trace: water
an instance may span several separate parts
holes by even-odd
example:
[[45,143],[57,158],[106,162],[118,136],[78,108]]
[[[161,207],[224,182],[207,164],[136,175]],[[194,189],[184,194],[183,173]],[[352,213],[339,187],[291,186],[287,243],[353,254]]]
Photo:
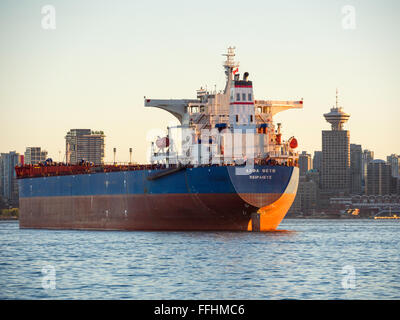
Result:
[[400,220],[381,221],[371,220],[284,220],[279,228],[291,231],[268,233],[219,232],[137,232],[20,230],[17,221],[0,222],[0,299],[400,299],[400,248],[399,244]]

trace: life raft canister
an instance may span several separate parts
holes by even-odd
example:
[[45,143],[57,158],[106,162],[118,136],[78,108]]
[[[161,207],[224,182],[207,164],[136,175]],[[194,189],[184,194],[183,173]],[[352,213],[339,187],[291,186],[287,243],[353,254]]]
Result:
[[298,144],[297,139],[293,137],[289,139],[291,140],[290,141],[289,144],[290,148],[294,149],[297,148]]
[[168,137],[165,137],[157,139],[156,144],[158,148],[164,148],[169,146],[169,139]]

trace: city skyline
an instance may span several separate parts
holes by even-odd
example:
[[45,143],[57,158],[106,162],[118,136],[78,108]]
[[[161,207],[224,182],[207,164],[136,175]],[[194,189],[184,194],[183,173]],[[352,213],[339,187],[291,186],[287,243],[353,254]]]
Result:
[[0,246],[2,253],[0,268],[0,300],[137,300],[143,318],[256,317],[269,311],[270,300],[400,300],[399,254],[400,210],[400,99],[400,0],[200,0],[113,0],[0,0]]
[[[105,162],[113,162],[113,147],[117,148],[116,161],[129,162],[129,148],[133,148],[133,161],[144,162],[151,143],[145,138],[153,128],[165,132],[165,127],[175,120],[166,111],[145,109],[143,97],[178,97],[193,98],[199,86],[221,89],[224,79],[221,55],[230,44],[236,46],[236,60],[240,61],[239,73],[249,72],[254,85],[256,99],[304,99],[304,109],[291,111],[277,115],[274,122],[281,122],[284,139],[295,136],[299,143],[298,150],[321,151],[321,131],[330,128],[322,117],[335,103],[335,89],[339,88],[339,104],[352,116],[346,126],[351,133],[350,142],[374,151],[376,159],[385,159],[389,154],[400,154],[400,143],[397,138],[399,113],[397,97],[400,81],[400,65],[397,58],[400,52],[400,43],[390,36],[400,30],[400,25],[395,16],[400,4],[394,1],[386,1],[384,5],[368,1],[350,3],[355,7],[356,27],[352,30],[344,29],[342,8],[349,3],[337,1],[322,4],[316,1],[305,1],[300,4],[293,1],[284,1],[280,4],[255,1],[242,9],[244,17],[230,20],[231,28],[220,28],[226,3],[212,4],[213,10],[206,25],[190,23],[199,20],[206,7],[212,5],[206,2],[203,8],[194,8],[193,4],[173,1],[169,4],[161,3],[155,6],[120,1],[112,6],[103,1],[96,2],[96,6],[74,2],[52,1],[57,15],[57,26],[55,30],[42,30],[41,25],[41,4],[24,1],[19,2],[5,1],[0,4],[0,41],[4,44],[0,56],[0,65],[3,71],[0,77],[0,152],[15,151],[22,153],[27,146],[40,146],[48,151],[50,157],[59,161],[59,150],[64,157],[64,133],[73,128],[88,128],[105,131]],[[165,29],[161,31],[149,23],[149,9],[152,18],[164,22]],[[281,24],[281,17],[301,21],[288,25]],[[206,40],[207,46],[199,45],[199,37]]]

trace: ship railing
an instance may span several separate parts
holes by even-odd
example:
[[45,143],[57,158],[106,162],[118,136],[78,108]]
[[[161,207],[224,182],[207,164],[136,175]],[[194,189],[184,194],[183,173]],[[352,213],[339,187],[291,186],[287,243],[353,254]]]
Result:
[[[15,168],[17,179],[28,178],[72,175],[74,175],[128,171],[155,170],[185,167],[189,168],[200,167],[223,166],[230,166],[243,165],[244,161],[237,161],[223,162],[223,161],[219,164],[214,163],[197,165],[198,164],[186,164],[184,165],[180,163],[168,164],[143,164],[121,163],[103,164],[99,165],[89,164],[74,164],[54,163],[50,165],[28,165],[16,166]],[[255,158],[254,163],[258,165],[272,165],[299,166],[296,158],[290,158],[269,157],[265,158]]]

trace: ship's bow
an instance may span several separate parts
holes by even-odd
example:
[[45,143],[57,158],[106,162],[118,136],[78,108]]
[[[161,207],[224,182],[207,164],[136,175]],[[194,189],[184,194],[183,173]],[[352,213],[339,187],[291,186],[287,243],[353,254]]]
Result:
[[259,208],[257,212],[253,213],[247,228],[250,231],[266,231],[275,230],[283,219],[290,208],[295,198],[297,192],[299,177],[299,168],[286,166],[256,166],[251,168],[244,168],[232,167],[228,169],[229,174],[233,185],[238,195],[249,204],[255,207]]

